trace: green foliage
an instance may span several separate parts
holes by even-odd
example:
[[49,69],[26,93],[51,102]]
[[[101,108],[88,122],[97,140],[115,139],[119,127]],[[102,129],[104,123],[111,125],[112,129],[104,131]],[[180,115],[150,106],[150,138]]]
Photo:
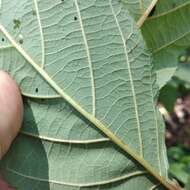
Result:
[[178,78],[179,80],[183,81],[184,85],[188,86],[186,87],[190,86],[190,79],[189,75],[190,69],[190,65],[188,64],[184,65],[181,65],[176,72],[174,76]]
[[159,97],[159,101],[162,102],[166,109],[170,112],[172,112],[177,98],[180,97],[185,96],[183,95],[189,94],[190,90],[190,79],[189,75],[190,71],[189,52],[189,49],[187,49],[185,53],[179,58],[179,65],[172,78],[160,91]]
[[[190,80],[189,75],[190,71],[189,58],[189,47],[186,52],[180,58],[180,64],[173,77],[160,91],[159,100],[164,106],[168,111],[172,113],[174,110],[174,104],[176,103],[176,99],[179,97],[184,97],[190,93]],[[188,181],[190,177],[190,150],[187,149],[180,145],[176,145],[176,147],[173,147],[168,150],[168,154],[170,166],[169,170],[170,174],[171,175],[177,179],[178,181],[184,185],[186,184],[186,189],[190,188],[189,187],[189,183]],[[185,126],[179,126],[180,128]]]
[[162,14],[167,14],[165,13],[169,12],[176,11],[174,10],[181,8],[179,7],[187,6],[185,5],[190,3],[190,1],[188,0],[171,0],[167,1],[163,0],[159,0],[157,4],[154,12],[154,16],[158,16]]
[[[182,56],[180,58],[180,64],[174,75],[174,76],[167,85],[165,85],[162,89],[160,93],[159,100],[169,112],[173,112],[174,106],[176,102],[177,97],[182,97],[189,94],[190,92],[190,79],[189,75],[190,71],[189,58],[189,48],[186,53]],[[190,150],[179,145],[176,145],[176,147],[173,147],[168,150],[168,154],[170,166],[169,173],[174,177],[180,182],[184,185],[186,184],[186,188],[184,189],[189,189],[189,181],[188,181],[190,177]]]
[[184,184],[187,184],[188,180],[190,176],[190,150],[188,150],[180,146],[175,146],[177,147],[173,147],[168,150],[168,155],[170,163],[170,170],[169,170],[171,175],[178,179],[178,180]]
[[190,14],[190,1],[185,0],[181,1],[174,1],[176,0],[169,1],[161,0],[156,7],[154,15],[148,19],[142,29],[143,35],[146,41],[149,48],[152,49],[154,57],[153,63],[155,68],[157,72],[157,77],[160,88],[164,86],[173,75],[178,63],[179,57],[185,50],[189,46],[190,42],[190,24],[189,20]]
[[169,112],[172,112],[174,108],[174,105],[178,96],[178,87],[176,83],[177,82],[171,81],[163,87],[160,92],[159,97],[159,103],[160,101]]
[[190,190],[190,178],[189,176],[188,181],[185,187],[185,190]]

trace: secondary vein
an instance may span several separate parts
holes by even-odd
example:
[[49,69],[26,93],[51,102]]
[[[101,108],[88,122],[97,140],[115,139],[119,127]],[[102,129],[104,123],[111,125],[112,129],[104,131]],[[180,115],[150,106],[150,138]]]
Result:
[[54,138],[46,136],[39,135],[37,134],[33,134],[29,132],[21,131],[20,133],[31,137],[47,141],[55,143],[61,143],[76,144],[87,144],[100,143],[110,141],[110,139],[108,138],[91,139],[85,140],[72,140],[62,139]]
[[77,12],[79,19],[81,30],[85,46],[86,54],[87,52],[87,57],[89,65],[90,75],[91,79],[92,99],[92,113],[95,117],[96,107],[96,98],[95,85],[94,76],[92,63],[89,47],[86,35],[84,28],[82,17],[81,15],[79,6],[77,0],[75,0],[75,4],[77,11]]
[[34,0],[35,10],[36,8],[36,14],[38,22],[40,32],[41,40],[41,44],[42,54],[41,67],[44,68],[45,62],[45,49],[44,38],[42,26],[41,21],[40,15],[39,11],[38,4],[37,0]]
[[128,179],[132,177],[135,177],[146,174],[148,172],[140,171],[132,172],[132,173],[121,176],[108,180],[100,181],[101,182],[87,183],[74,183],[59,181],[47,179],[40,178],[32,176],[26,175],[9,168],[7,168],[7,170],[15,174],[23,177],[28,179],[37,181],[44,182],[52,183],[62,185],[78,187],[88,187],[95,186],[104,185],[120,181],[126,179]]
[[109,0],[109,2],[111,9],[113,15],[117,26],[122,40],[124,49],[125,57],[128,69],[128,71],[130,82],[131,88],[133,99],[134,107],[135,111],[135,115],[137,123],[137,128],[139,141],[140,147],[140,156],[144,157],[143,156],[143,145],[141,133],[140,123],[138,109],[137,103],[135,90],[134,87],[133,78],[131,68],[129,61],[125,39],[118,20],[116,14],[112,5],[112,4],[111,0]]

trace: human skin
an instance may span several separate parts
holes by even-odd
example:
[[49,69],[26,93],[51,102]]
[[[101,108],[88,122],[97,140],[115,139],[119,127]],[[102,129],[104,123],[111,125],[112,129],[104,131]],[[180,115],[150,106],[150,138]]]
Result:
[[[15,81],[6,73],[2,71],[0,71],[0,160],[5,155],[9,148],[10,148],[11,144],[18,133],[22,123],[23,113],[23,104],[22,99],[19,88],[18,87]],[[1,176],[0,179],[0,189],[3,190],[14,190],[3,180]]]

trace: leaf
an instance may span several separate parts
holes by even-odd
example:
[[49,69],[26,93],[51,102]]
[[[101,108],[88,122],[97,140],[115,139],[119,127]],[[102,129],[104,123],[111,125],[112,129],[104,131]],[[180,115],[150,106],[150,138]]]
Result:
[[190,178],[189,176],[188,181],[185,187],[185,190],[189,190],[190,188]]
[[[189,36],[190,26],[189,22],[190,6],[190,1],[184,1],[183,5],[181,0],[177,3],[180,3],[174,7],[176,8],[171,8],[175,2],[171,1],[160,1],[157,6],[157,14],[147,20],[142,29],[144,38],[145,38],[148,46],[153,52],[154,56],[154,64],[157,71],[158,79],[158,84],[160,84],[160,88],[165,85],[172,76],[173,75],[178,63],[179,57],[185,50],[189,45]],[[165,70],[166,75],[162,76],[163,70]],[[162,8],[165,7],[165,9]]]
[[171,163],[170,170],[171,174],[177,178],[177,179],[185,184],[187,183],[189,176],[189,174],[184,170],[186,169],[185,166],[186,168],[185,164],[181,163],[173,163],[172,165]]
[[[56,190],[61,189],[74,190],[119,189],[138,190],[140,185],[142,190],[161,188],[176,189],[167,179],[167,162],[164,141],[164,126],[157,114],[154,103],[156,85],[152,86],[154,77],[152,72],[150,55],[147,51],[140,33],[136,28],[134,20],[130,17],[128,12],[121,2],[116,0],[103,0],[71,1],[49,0],[43,1],[15,0],[3,2],[0,19],[0,29],[3,41],[0,47],[0,68],[7,70],[16,79],[22,90],[24,96],[25,116],[22,130],[8,154],[1,163],[1,170],[9,183],[20,190],[31,189],[39,189]],[[15,18],[20,21],[20,26],[15,28],[14,23]]]
[[157,4],[154,12],[154,16],[158,16],[162,14],[167,14],[165,13],[170,12],[180,8],[180,7],[186,5],[184,4],[189,3],[189,0],[173,0],[171,1],[159,0]]
[[126,6],[130,13],[135,19],[137,22],[137,24],[140,28],[141,26],[144,22],[148,15],[151,11],[158,1],[159,0],[139,0],[134,2],[133,0],[121,0]]
[[176,77],[185,82],[189,84],[190,84],[189,73],[190,69],[190,65],[186,64],[188,65],[183,64],[185,65],[181,65],[178,69],[175,74],[175,78]]
[[161,102],[167,110],[168,112],[172,113],[174,109],[174,106],[176,102],[176,100],[178,96],[178,90],[176,86],[177,85],[175,85],[171,82],[170,82],[162,88],[159,95],[159,102]]
[[170,148],[169,148],[168,152],[168,156],[170,161],[170,169],[169,171],[172,176],[173,176],[184,185],[188,183],[189,174],[190,170],[190,161],[189,150],[184,148],[183,146],[178,146]]
[[186,50],[186,51],[180,58],[178,67],[174,75],[174,77],[178,79],[180,82],[181,80],[182,85],[186,88],[188,89],[190,85],[189,73],[190,69],[190,62],[189,53],[189,49]]

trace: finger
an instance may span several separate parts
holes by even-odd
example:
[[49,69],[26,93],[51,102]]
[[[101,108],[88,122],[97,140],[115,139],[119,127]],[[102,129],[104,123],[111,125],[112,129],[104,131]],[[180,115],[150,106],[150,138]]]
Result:
[[3,180],[1,176],[0,177],[0,189],[3,190],[15,190]]
[[11,143],[17,134],[21,126],[23,114],[23,105],[21,96],[20,91],[16,84],[6,72],[0,71],[0,159],[1,159],[3,155],[7,152],[11,144]]

